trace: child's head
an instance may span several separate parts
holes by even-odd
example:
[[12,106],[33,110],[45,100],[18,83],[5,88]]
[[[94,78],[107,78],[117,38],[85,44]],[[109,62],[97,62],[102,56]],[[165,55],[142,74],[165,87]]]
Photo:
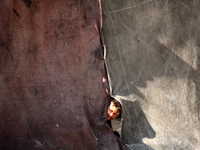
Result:
[[111,100],[110,106],[108,108],[107,116],[107,120],[111,120],[116,118],[122,111],[122,107],[119,101],[115,99]]

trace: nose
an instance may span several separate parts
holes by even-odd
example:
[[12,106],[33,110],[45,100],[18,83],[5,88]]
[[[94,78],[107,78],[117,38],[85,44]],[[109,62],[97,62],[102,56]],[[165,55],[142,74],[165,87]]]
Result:
[[110,117],[113,117],[114,113],[110,113]]

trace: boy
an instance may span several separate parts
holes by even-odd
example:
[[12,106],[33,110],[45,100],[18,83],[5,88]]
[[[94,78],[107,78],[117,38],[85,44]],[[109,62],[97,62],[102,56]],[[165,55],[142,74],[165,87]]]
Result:
[[[106,125],[110,127],[112,130],[111,120],[115,119],[122,111],[122,107],[119,101],[113,98],[112,99],[110,105],[108,108],[107,114],[107,118]],[[116,136],[120,137],[119,133],[117,131],[113,131],[113,132]]]

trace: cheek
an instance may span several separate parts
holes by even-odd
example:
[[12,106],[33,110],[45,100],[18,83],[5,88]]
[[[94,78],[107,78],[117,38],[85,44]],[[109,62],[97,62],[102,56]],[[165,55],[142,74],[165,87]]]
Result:
[[111,113],[108,111],[107,114],[108,115]]

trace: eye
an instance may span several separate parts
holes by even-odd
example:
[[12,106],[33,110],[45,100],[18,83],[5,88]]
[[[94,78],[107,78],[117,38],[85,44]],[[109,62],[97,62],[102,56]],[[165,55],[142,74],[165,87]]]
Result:
[[113,110],[109,109],[110,112],[113,112],[111,111]]

